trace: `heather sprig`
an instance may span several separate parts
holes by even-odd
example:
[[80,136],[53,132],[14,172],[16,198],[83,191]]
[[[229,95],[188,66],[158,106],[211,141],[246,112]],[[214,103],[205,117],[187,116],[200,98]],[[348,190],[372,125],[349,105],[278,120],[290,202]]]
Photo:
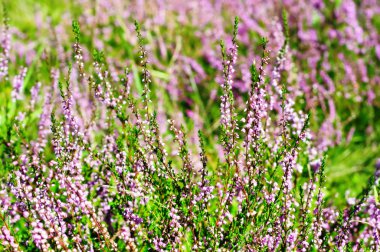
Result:
[[3,4],[3,25],[2,29],[1,48],[2,50],[0,56],[0,79],[7,79],[8,77],[10,55],[11,39],[11,35],[9,32],[9,23],[8,12],[6,8],[5,4]]
[[[235,71],[235,65],[237,60],[238,50],[237,39],[239,18],[235,16],[234,28],[232,40],[232,47],[227,50],[223,41],[221,39],[220,44],[222,57],[223,75],[223,82],[221,85],[223,93],[221,97],[220,109],[221,113],[221,129],[220,140],[224,148],[225,158],[227,162],[226,172],[224,173],[227,178],[226,182],[229,184],[229,180],[233,177],[237,179],[239,171],[238,158],[239,147],[237,144],[239,137],[238,131],[239,127],[237,120],[237,114],[235,111],[235,101],[232,88]],[[225,202],[226,200],[231,201],[231,196],[229,191],[227,198],[223,200]],[[235,167],[234,172],[231,168]]]
[[73,21],[72,24],[72,29],[75,36],[75,41],[73,46],[75,55],[74,57],[79,70],[80,75],[81,79],[85,77],[84,68],[83,56],[82,49],[80,45],[80,39],[81,35],[80,28],[78,21]]

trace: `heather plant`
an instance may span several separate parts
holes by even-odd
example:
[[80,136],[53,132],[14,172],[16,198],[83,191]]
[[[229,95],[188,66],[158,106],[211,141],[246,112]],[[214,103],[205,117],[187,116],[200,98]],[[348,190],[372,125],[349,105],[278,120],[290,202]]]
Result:
[[[133,37],[137,46],[126,46],[128,61],[120,61],[120,55],[112,55],[116,51],[92,45],[103,42],[96,35],[99,24],[113,18],[100,11],[95,14],[85,13],[88,22],[71,22],[72,33],[65,31],[54,31],[48,48],[36,50],[32,58],[12,56],[10,48],[10,30],[6,16],[3,29],[0,77],[4,92],[8,97],[1,111],[1,151],[0,220],[2,249],[12,251],[266,251],[376,251],[380,249],[379,232],[380,226],[378,166],[357,198],[350,199],[346,206],[336,205],[326,194],[326,173],[328,157],[325,153],[326,146],[318,141],[310,124],[318,125],[316,110],[309,106],[303,106],[298,87],[292,81],[292,35],[292,11],[289,18],[284,10],[280,24],[281,45],[271,51],[271,40],[265,37],[260,38],[253,49],[242,41],[245,17],[237,18],[228,32],[232,34],[229,40],[220,42],[214,70],[207,72],[196,62],[175,50],[172,57],[179,57],[182,64],[156,67],[161,64],[150,44],[148,29],[155,29],[148,17],[143,27],[135,20]],[[195,109],[203,105],[202,97],[192,96],[185,104],[177,103],[175,95],[181,92],[184,100],[186,91],[176,88],[169,90],[172,82],[189,80],[195,88],[205,85],[195,78],[215,78],[219,86],[211,106],[218,118],[212,132],[202,123],[189,124],[182,114],[203,120]],[[241,72],[248,63],[248,85],[245,95],[235,91]],[[255,53],[254,61],[249,60],[243,53]],[[162,96],[167,91],[174,97],[168,101]],[[303,68],[305,78],[315,78]],[[109,7],[105,1],[99,1],[103,8]],[[94,35],[94,42],[87,36],[89,31]],[[167,68],[168,76],[159,70]],[[120,41],[114,41],[114,46],[120,46]],[[327,135],[321,139],[331,141]],[[119,1],[110,1],[111,6]]]

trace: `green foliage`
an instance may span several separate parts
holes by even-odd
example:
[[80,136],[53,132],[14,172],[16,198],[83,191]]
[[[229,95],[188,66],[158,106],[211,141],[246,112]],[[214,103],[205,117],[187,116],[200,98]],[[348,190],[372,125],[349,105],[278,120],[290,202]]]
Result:
[[72,30],[74,34],[75,38],[75,41],[78,43],[80,40],[81,33],[80,31],[80,27],[78,21],[74,20],[72,22]]

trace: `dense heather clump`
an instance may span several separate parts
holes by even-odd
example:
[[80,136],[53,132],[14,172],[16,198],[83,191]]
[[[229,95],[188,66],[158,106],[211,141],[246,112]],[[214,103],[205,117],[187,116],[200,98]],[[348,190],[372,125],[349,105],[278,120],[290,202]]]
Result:
[[[245,97],[236,101],[237,105],[242,106],[250,87],[250,65],[252,61],[259,61],[260,50],[256,46],[262,37],[269,38],[268,48],[272,59],[267,69],[275,79],[279,71],[288,71],[280,78],[288,83],[291,98],[296,101],[302,101],[302,106],[312,111],[312,122],[317,121],[319,130],[313,130],[319,151],[343,142],[350,142],[354,133],[372,132],[373,128],[355,123],[360,113],[367,113],[369,123],[375,115],[372,108],[380,106],[378,101],[380,80],[377,65],[380,60],[380,37],[379,24],[380,8],[377,0],[355,1],[351,0],[337,1],[264,1],[256,0],[242,1],[176,0],[132,1],[110,0],[91,1],[85,0],[76,2],[73,8],[82,10],[79,20],[86,35],[91,37],[92,43],[89,51],[83,51],[83,57],[88,57],[92,49],[112,51],[116,54],[106,62],[114,67],[121,67],[126,55],[132,57],[131,52],[125,50],[126,45],[135,45],[137,40],[133,33],[134,28],[124,21],[137,19],[143,22],[149,32],[149,46],[151,65],[157,70],[151,74],[160,80],[160,86],[170,93],[173,99],[181,101],[194,110],[203,110],[195,94],[199,89],[215,92],[216,85],[210,85],[210,81],[223,82],[223,60],[219,54],[216,42],[223,36],[229,36],[230,18],[235,15],[240,17],[239,41],[240,55],[236,62],[236,72],[233,77],[232,90],[236,96]],[[61,35],[72,24],[64,21],[52,28],[49,22],[43,23],[38,18],[38,34],[48,33],[57,34],[57,41],[52,42],[52,46],[57,47],[58,57],[63,60],[69,57],[64,49],[70,37]],[[284,8],[289,14],[289,33],[291,37],[283,62],[274,62],[286,36],[282,29],[280,14]],[[213,124],[215,117],[205,118],[203,113],[199,118],[196,111],[193,117],[201,124],[208,126]],[[30,48],[24,48],[26,60],[30,62],[34,54]],[[273,100],[278,100],[278,89],[274,88],[269,94]],[[71,13],[65,13],[65,20],[71,20]],[[228,39],[228,48],[232,48],[232,40]],[[274,80],[271,84],[278,88],[278,81]],[[190,91],[193,95],[189,96],[184,90]],[[194,90],[194,82],[199,87]],[[174,75],[178,78],[169,78]]]
[[[380,251],[379,163],[361,194],[348,200],[347,206],[335,205],[326,194],[326,149],[353,133],[340,125],[347,115],[343,114],[338,121],[337,114],[351,106],[336,108],[344,99],[360,102],[365,98],[371,107],[376,107],[379,80],[378,69],[369,63],[380,61],[379,38],[374,17],[380,10],[377,2],[365,1],[358,6],[351,0],[327,9],[327,1],[284,1],[283,5],[262,1],[153,1],[150,6],[138,0],[125,9],[124,1],[79,1],[76,6],[84,10],[77,21],[70,23],[72,34],[65,23],[39,22],[38,33],[45,34],[47,42],[36,38],[37,46],[19,31],[10,27],[5,14],[1,40],[0,81],[7,98],[1,109],[0,232],[0,249],[6,251],[337,251]],[[189,23],[198,28],[187,43],[178,37],[162,36],[165,28],[169,35],[181,30],[170,26],[179,25],[189,29]],[[203,43],[198,55],[186,55],[192,43]],[[133,17],[143,20],[144,28],[135,20],[133,30],[127,20]],[[231,13],[239,16],[231,26]],[[214,46],[220,39],[220,49]]]

